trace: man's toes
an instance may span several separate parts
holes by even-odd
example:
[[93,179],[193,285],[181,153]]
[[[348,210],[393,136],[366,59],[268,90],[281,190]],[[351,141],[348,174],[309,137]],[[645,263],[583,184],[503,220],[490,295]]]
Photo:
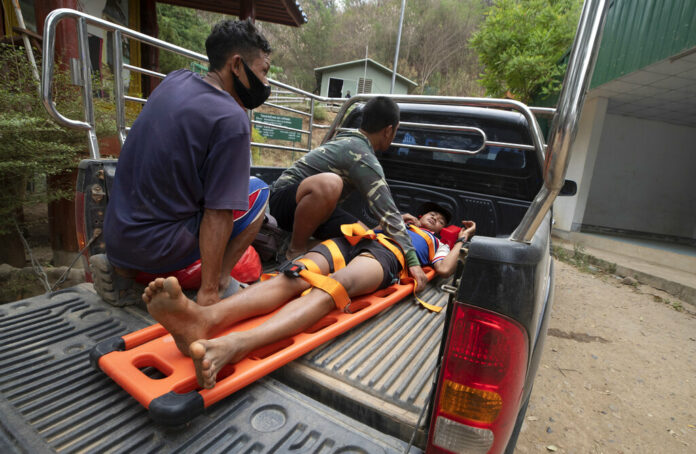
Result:
[[168,293],[171,298],[178,298],[182,292],[181,287],[178,281],[175,277],[171,276],[164,279],[163,286],[164,290]]
[[192,342],[189,348],[190,354],[191,352],[191,357],[195,360],[201,360],[204,356],[206,352],[206,348],[205,347],[200,340],[198,341]]

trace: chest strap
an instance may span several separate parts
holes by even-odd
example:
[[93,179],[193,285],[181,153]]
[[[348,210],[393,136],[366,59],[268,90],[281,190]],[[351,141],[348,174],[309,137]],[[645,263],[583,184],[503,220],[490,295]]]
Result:
[[414,225],[409,225],[408,228],[415,233],[421,237],[426,241],[428,248],[428,254],[429,260],[431,264],[435,256],[435,245],[432,236],[418,227]]
[[[367,230],[361,225],[356,223],[354,224],[345,224],[341,226],[341,231],[349,242],[354,245],[364,238],[375,240],[384,246],[394,254],[398,260],[401,266],[401,270],[399,278],[402,283],[413,282],[413,295],[420,305],[433,312],[439,313],[443,308],[428,303],[417,296],[415,280],[409,276],[406,266],[403,252],[399,246],[388,237],[382,233],[376,233],[372,230]],[[434,257],[434,246],[432,238],[425,232],[414,226],[410,226],[414,232],[423,237],[428,244],[430,258]]]

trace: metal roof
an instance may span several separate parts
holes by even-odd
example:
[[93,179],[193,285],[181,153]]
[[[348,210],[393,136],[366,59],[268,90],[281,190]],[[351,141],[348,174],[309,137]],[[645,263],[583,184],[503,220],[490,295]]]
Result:
[[[298,27],[306,23],[308,19],[298,1],[294,0],[253,0],[253,6],[256,20]],[[169,4],[225,14],[239,16],[242,4],[247,2],[244,0],[157,0],[161,2]]]
[[[391,75],[393,72],[392,70],[370,58],[366,59],[362,59],[321,67],[316,68],[313,70],[317,73],[322,73],[328,70],[338,69],[351,66],[365,65],[367,59],[367,63],[373,66],[383,72],[385,72]],[[401,80],[401,81],[414,87],[418,86],[418,84],[403,76],[397,73],[397,79]]]
[[609,10],[592,82],[592,88],[664,59],[677,55],[696,46],[696,0],[614,0]]
[[614,0],[609,11],[590,91],[588,97],[604,97],[609,100],[608,113],[665,122],[678,125],[696,127],[696,0]]

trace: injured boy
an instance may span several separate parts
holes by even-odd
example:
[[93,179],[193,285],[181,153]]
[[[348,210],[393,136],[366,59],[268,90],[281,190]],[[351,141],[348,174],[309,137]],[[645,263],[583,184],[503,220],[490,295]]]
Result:
[[[155,279],[146,288],[142,297],[150,314],[171,333],[179,350],[193,359],[199,385],[205,388],[215,387],[217,373],[227,364],[239,362],[251,352],[263,346],[288,338],[309,328],[334,309],[350,310],[350,298],[372,293],[408,276],[403,257],[398,246],[384,235],[371,231],[367,232],[358,224],[342,226],[346,237],[326,241],[318,245],[273,278],[257,283],[211,306],[200,306],[185,296],[176,278],[172,277]],[[422,264],[432,266],[438,275],[449,276],[454,272],[462,245],[472,237],[477,225],[472,221],[464,221],[456,242],[451,249],[436,237],[451,219],[449,212],[435,203],[423,204],[420,218],[404,214],[415,249]],[[264,323],[246,331],[233,332],[225,336],[214,338],[217,333],[242,320],[268,313],[281,307],[278,312]]]

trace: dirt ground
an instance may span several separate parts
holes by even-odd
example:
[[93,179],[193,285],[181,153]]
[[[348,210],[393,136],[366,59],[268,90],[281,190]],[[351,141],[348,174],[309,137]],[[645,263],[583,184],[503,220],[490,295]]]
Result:
[[556,294],[544,351],[523,427],[517,445],[516,453],[696,453],[696,311],[694,306],[676,300],[670,295],[646,286],[622,283],[616,276],[604,274],[589,274],[556,260]]

